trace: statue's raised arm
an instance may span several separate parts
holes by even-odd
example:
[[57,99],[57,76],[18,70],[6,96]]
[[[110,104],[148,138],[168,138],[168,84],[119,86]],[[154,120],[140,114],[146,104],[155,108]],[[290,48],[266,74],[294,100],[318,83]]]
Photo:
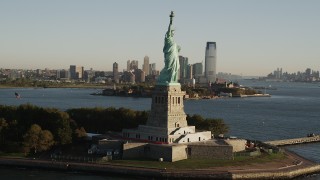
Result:
[[178,74],[180,66],[179,63],[178,52],[180,51],[180,47],[178,47],[174,41],[173,37],[174,35],[174,31],[172,27],[172,25],[174,14],[172,10],[170,16],[170,23],[168,29],[168,30],[165,36],[164,48],[163,48],[165,67],[161,70],[160,75],[158,78],[158,83],[163,84],[178,83]]
[[174,36],[172,34],[173,28],[172,30],[172,25],[174,14],[174,13],[172,10],[171,13],[169,17],[170,17],[170,25],[169,23],[167,34],[170,36]]

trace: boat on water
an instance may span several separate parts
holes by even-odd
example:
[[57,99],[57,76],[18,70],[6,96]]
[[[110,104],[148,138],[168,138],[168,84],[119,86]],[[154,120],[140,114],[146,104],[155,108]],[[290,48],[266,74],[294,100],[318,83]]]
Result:
[[15,92],[15,97],[18,99],[21,97],[19,93]]

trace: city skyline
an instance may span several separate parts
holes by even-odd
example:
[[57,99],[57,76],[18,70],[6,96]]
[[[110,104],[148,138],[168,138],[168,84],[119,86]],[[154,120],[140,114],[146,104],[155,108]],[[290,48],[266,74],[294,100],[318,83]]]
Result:
[[249,0],[228,2],[212,1],[203,1],[199,2],[187,1],[182,2],[174,1],[171,7],[167,7],[165,3],[158,1],[154,2],[144,1],[133,2],[129,1],[62,1],[46,2],[37,0],[25,1],[0,1],[0,18],[2,32],[0,36],[0,60],[2,68],[51,69],[60,69],[73,64],[104,71],[112,71],[112,66],[115,61],[119,64],[119,70],[125,69],[127,60],[140,60],[140,69],[145,56],[149,57],[150,62],[157,64],[158,70],[163,68],[163,36],[166,30],[167,16],[171,10],[175,11],[175,37],[177,44],[181,46],[180,56],[188,57],[190,64],[204,62],[206,41],[218,42],[219,48],[217,54],[217,72],[229,72],[233,74],[252,75],[265,75],[277,67],[283,67],[290,72],[294,72],[308,68],[319,70],[319,46],[320,38],[317,34],[320,29],[319,14],[320,1],[277,1],[257,2]]

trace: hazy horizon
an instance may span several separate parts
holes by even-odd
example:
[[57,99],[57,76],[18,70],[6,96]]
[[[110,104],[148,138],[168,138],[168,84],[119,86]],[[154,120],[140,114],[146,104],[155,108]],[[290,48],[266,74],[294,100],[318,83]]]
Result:
[[196,1],[149,1],[145,0],[135,1],[122,0],[116,1],[109,1],[99,0],[93,1],[77,0],[61,1],[63,0],[52,1],[32,0],[28,1],[16,0],[0,1],[0,21],[1,25],[0,42],[0,60],[2,68],[23,69],[67,69],[71,65],[78,65],[98,70],[110,71],[114,62],[119,63],[119,70],[126,69],[126,60],[139,60],[139,68],[142,67],[144,55],[150,56],[150,63],[156,63],[159,71],[163,66],[163,39],[169,23],[169,14],[172,9],[175,13],[174,23],[176,43],[181,46],[180,55],[188,57],[191,64],[204,61],[206,41],[212,41],[217,43],[217,72],[225,72],[247,76],[265,76],[279,67],[288,72],[304,71],[307,67],[319,71],[320,49],[320,30],[319,13],[320,1],[312,0],[307,1],[289,0],[278,1],[274,0],[268,1],[243,0],[239,1],[214,1],[210,0]]

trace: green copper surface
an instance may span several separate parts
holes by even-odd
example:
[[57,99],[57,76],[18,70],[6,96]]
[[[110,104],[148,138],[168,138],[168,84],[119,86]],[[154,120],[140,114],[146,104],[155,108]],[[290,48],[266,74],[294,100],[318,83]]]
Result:
[[175,43],[173,38],[174,34],[174,29],[173,31],[172,24],[174,15],[173,11],[171,11],[170,18],[170,23],[168,29],[168,30],[165,35],[163,51],[164,55],[164,59],[165,65],[163,69],[162,69],[158,78],[157,84],[163,84],[178,83],[178,78],[180,65],[179,62],[179,58],[178,54],[180,50],[180,47]]

